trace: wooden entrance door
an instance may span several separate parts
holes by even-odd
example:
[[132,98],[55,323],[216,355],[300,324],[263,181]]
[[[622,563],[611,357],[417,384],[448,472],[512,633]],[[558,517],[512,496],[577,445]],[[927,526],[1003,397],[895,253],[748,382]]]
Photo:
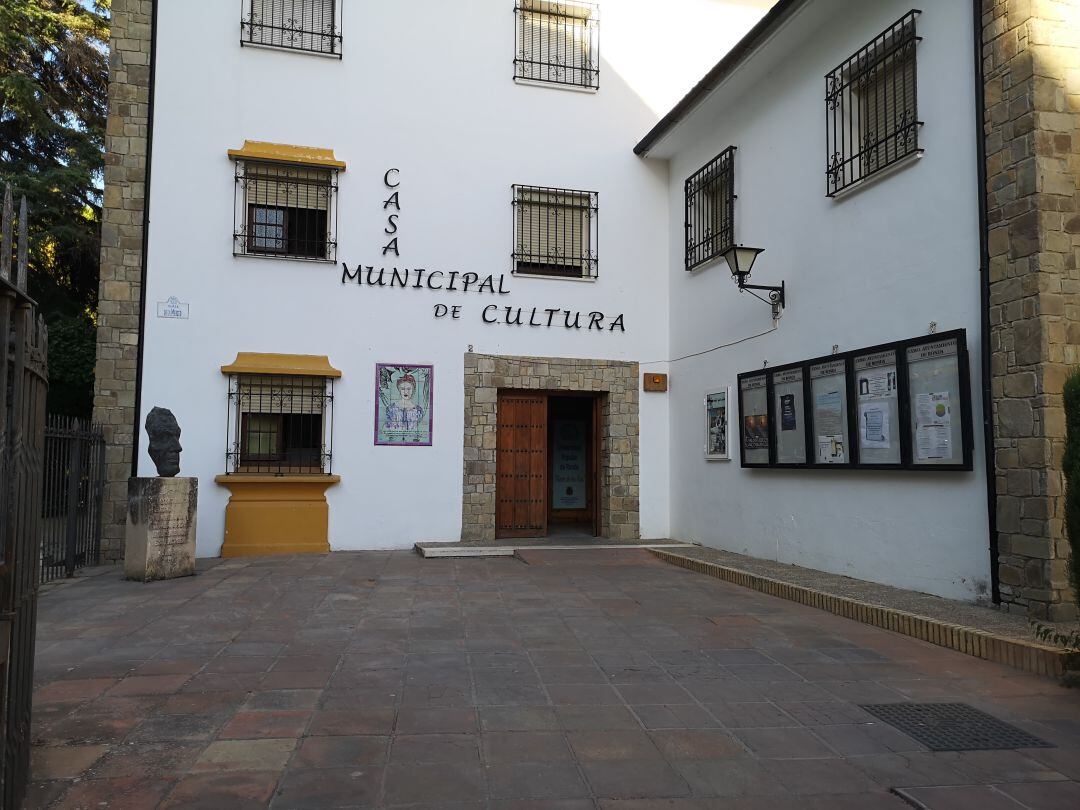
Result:
[[496,461],[496,536],[501,538],[544,537],[547,533],[547,397],[544,393],[499,392],[497,408],[498,424],[497,430]]

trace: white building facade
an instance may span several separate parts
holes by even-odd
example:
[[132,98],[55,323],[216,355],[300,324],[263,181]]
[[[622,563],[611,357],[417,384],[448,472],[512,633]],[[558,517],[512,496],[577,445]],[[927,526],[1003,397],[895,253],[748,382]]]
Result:
[[[198,555],[402,548],[418,543],[592,534],[621,541],[671,538],[965,600],[995,596],[993,469],[986,456],[987,320],[980,128],[982,79],[973,62],[975,24],[970,0],[943,0],[920,10],[893,0],[797,0],[744,4],[689,0],[668,3],[659,22],[643,0],[603,0],[599,3],[491,0],[461,6],[430,0],[376,4],[337,0],[246,0],[239,4],[158,0],[153,8],[152,110],[140,312],[137,400],[126,412],[135,435],[153,406],[171,408],[183,429],[181,475],[199,478]],[[857,382],[861,350],[895,351],[892,410],[869,445]],[[956,360],[949,390],[916,391],[918,351],[941,335]],[[783,305],[775,308],[733,282],[730,247],[764,248],[745,284],[783,286]],[[833,357],[842,359],[841,427],[822,428],[827,403],[809,374]],[[757,372],[774,400],[765,423],[747,422],[739,385]],[[706,415],[706,398],[724,393],[724,446]],[[783,401],[775,368],[797,371],[802,399]],[[153,475],[154,467],[140,438],[132,475]],[[919,410],[951,391],[947,418]],[[784,465],[796,423],[802,461]],[[683,91],[714,65],[700,84],[672,108]]]

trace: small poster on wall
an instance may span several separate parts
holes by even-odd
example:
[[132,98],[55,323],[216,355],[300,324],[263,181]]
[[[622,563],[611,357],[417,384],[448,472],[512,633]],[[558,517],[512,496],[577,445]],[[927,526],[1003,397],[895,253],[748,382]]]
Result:
[[730,454],[728,444],[728,405],[730,389],[723,389],[713,393],[707,393],[705,399],[705,411],[706,415],[705,428],[705,458],[710,461],[717,460],[730,460]]
[[432,446],[433,365],[384,364],[379,362],[376,367],[375,424],[375,444],[394,446]]

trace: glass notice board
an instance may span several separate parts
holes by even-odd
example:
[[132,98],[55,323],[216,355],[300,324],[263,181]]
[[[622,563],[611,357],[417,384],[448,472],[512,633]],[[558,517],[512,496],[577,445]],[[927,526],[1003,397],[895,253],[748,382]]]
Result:
[[845,359],[838,359],[810,366],[811,398],[813,422],[812,443],[815,449],[815,462],[819,464],[848,464],[849,458],[848,414],[847,395],[847,371]]
[[953,338],[909,346],[906,351],[908,378],[908,405],[911,416],[909,422],[914,464],[918,466],[954,465],[962,462],[964,442],[964,419],[961,394],[960,354],[958,341]]
[[776,449],[776,464],[805,464],[807,460],[804,389],[804,376],[802,367],[774,372],[772,376],[773,406],[773,430]]
[[740,429],[742,461],[743,465],[768,465],[770,461],[769,424],[767,386],[767,379],[765,373],[740,379]]
[[858,457],[861,464],[900,464],[902,460],[897,351],[892,350],[854,356],[855,392],[857,411]]
[[969,471],[973,469],[973,448],[970,379],[965,330],[959,330],[889,343],[739,375],[740,447],[743,467],[774,467],[841,468]]

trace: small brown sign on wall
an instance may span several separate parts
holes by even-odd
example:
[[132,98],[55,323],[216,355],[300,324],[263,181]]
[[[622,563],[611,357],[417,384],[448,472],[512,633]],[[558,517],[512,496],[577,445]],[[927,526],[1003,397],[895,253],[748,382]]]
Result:
[[643,376],[643,387],[645,392],[666,392],[668,389],[668,375],[657,373],[645,373]]

